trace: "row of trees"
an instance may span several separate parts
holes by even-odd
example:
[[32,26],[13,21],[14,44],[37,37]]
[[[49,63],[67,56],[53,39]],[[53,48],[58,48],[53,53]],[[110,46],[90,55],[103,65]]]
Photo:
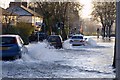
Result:
[[[35,2],[34,5],[36,5],[35,9],[30,6],[30,8],[36,11],[41,15],[42,13],[43,17],[43,23],[46,24],[42,27],[42,31],[47,32],[50,34],[52,33],[50,32],[55,32],[56,34],[60,34],[64,37],[62,38],[66,38],[66,37],[70,31],[71,28],[71,30],[74,29],[76,27],[79,27],[80,29],[81,22],[82,22],[79,14],[80,14],[81,11],[83,6],[80,3],[76,2]],[[105,36],[109,37],[110,39],[111,32],[111,28],[113,24],[115,21],[116,13],[115,15],[116,11],[116,6],[115,2],[97,2],[93,1],[93,12],[91,13],[94,19],[95,20],[99,22],[101,22],[102,26],[103,40]],[[76,21],[77,23],[75,23]],[[77,26],[75,25],[77,24]]]
[[116,16],[116,6],[115,2],[95,2],[94,0],[93,5],[93,10],[92,14],[93,18],[99,22],[101,22],[102,26],[103,40],[105,36],[109,37],[110,39],[111,33],[111,28],[114,22],[115,22]]
[[[37,6],[35,10],[39,13],[39,14],[43,16],[43,23],[46,24],[42,26],[42,31],[44,32],[48,32],[48,34],[51,34],[53,31],[55,34],[59,34],[62,35],[62,36],[64,40],[67,39],[67,36],[69,32],[70,26],[69,24],[72,24],[74,22],[79,21],[79,10],[83,9],[82,8],[82,7],[79,3],[67,2],[64,3],[64,2],[37,2],[35,3]],[[16,34],[20,35],[23,39],[26,45],[27,44],[29,43],[28,38],[32,33],[35,29],[36,28],[26,22],[17,22],[16,25],[17,26],[11,25],[12,21],[12,18],[8,16],[12,16],[14,12],[12,12],[8,15],[3,15],[6,17],[1,21],[4,21],[2,27],[3,25],[2,30],[2,34]],[[34,10],[35,6],[32,8],[30,8]],[[17,18],[19,18],[18,16]],[[71,19],[71,23],[70,21]]]
[[[43,32],[47,32],[48,34],[52,34],[53,31],[56,34],[58,34],[62,35],[62,36],[64,40],[68,37],[67,36],[70,32],[70,31],[75,29],[76,30],[78,29],[79,30],[82,20],[80,17],[80,13],[82,9],[83,6],[80,3],[76,2],[35,2],[33,5],[33,7],[31,6],[28,7],[32,9],[41,15],[43,16],[43,21],[44,25],[42,25],[42,30]],[[116,17],[115,13],[116,11],[116,7],[115,2],[93,2],[93,10],[92,14],[95,20],[100,21],[98,22],[102,22],[101,23],[103,27],[102,26],[103,33],[103,37],[104,39],[106,32],[107,34],[110,39],[111,29],[111,28],[113,24],[115,21],[115,17]],[[8,26],[7,27],[9,30]]]
[[[81,27],[80,26],[80,24],[79,20],[80,22],[79,12],[81,11],[82,7],[83,6],[79,3],[73,2],[36,2],[32,5],[34,5],[38,6],[34,9],[34,7],[32,8],[31,6],[30,8],[38,12],[41,16],[42,13],[43,19],[43,23],[46,24],[42,27],[42,31],[47,32],[49,33],[47,34],[52,34],[53,31],[56,34],[62,34],[60,35],[64,38],[62,39],[66,39],[71,27],[73,27],[72,24],[77,21],[78,21],[77,26]],[[75,25],[74,27],[76,27]]]

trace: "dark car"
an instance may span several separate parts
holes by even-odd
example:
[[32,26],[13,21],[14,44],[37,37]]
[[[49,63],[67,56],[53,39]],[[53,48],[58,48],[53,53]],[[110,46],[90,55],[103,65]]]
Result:
[[42,32],[36,32],[32,33],[29,37],[29,42],[32,43],[30,42],[35,42],[42,41],[48,38],[48,35],[46,33]]
[[39,33],[39,41],[43,41],[43,40],[47,39],[48,35],[46,33],[40,32],[35,35],[37,35],[37,38]]
[[37,42],[38,41],[37,36],[35,33],[33,33],[29,36],[29,40],[30,44],[32,42]]
[[63,43],[62,38],[60,35],[51,35],[50,37],[49,35],[48,41],[50,45],[50,46],[54,46],[56,48],[62,48],[63,47],[62,44]]
[[4,60],[8,60],[21,58],[23,53],[27,53],[28,51],[26,47],[25,48],[24,43],[20,36],[16,35],[0,35],[0,39],[2,40],[0,46],[0,51],[3,53],[0,53],[0,59]]

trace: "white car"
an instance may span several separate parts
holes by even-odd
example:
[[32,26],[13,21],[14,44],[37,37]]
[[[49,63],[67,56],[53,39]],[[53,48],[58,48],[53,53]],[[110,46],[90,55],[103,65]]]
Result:
[[83,36],[84,35],[78,34],[74,35],[70,38],[70,44],[72,44],[72,46],[80,46],[85,45],[86,42]]

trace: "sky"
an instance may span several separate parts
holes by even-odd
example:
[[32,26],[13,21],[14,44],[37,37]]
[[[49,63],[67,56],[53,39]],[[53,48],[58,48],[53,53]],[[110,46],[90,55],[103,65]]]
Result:
[[90,18],[91,16],[90,15],[92,11],[92,0],[80,0],[80,3],[84,5],[82,10],[82,14],[81,14],[83,18]]
[[[90,18],[91,17],[90,14],[92,10],[92,8],[91,4],[92,0],[79,0],[81,4],[85,5],[83,7],[83,9],[81,13],[82,18]],[[15,1],[13,0],[3,0],[5,1],[1,0],[0,1],[0,6],[6,8],[9,6],[9,2],[11,1]]]
[[9,2],[11,1],[15,1],[14,0],[0,0],[0,7],[7,8],[9,6]]

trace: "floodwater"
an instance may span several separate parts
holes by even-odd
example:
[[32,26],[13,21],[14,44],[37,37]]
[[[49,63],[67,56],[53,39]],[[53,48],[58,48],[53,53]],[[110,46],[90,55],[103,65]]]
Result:
[[27,47],[29,52],[28,54],[24,54],[22,58],[22,59],[17,60],[13,61],[1,61],[2,65],[2,77],[15,78],[115,78],[115,73],[113,72],[114,70],[112,67],[114,48],[114,41],[110,42],[104,42],[101,40],[97,40],[96,38],[92,38],[89,40],[89,44],[91,45],[86,46],[82,46],[72,47],[66,40],[64,43],[64,47],[63,49],[59,49],[49,48],[49,47],[46,42],[33,43],[28,45]]

